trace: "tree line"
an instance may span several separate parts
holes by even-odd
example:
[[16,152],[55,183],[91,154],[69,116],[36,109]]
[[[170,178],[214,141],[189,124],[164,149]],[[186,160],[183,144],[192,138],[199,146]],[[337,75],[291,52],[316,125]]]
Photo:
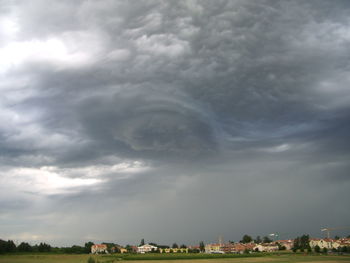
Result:
[[74,245],[70,247],[53,247],[50,245],[46,243],[42,242],[40,244],[30,245],[30,244],[26,242],[22,242],[17,246],[14,242],[13,240],[7,240],[7,241],[0,239],[0,254],[17,253],[58,253],[81,254],[86,254],[90,253],[91,249],[91,246],[95,243],[91,242],[88,242],[83,246]]

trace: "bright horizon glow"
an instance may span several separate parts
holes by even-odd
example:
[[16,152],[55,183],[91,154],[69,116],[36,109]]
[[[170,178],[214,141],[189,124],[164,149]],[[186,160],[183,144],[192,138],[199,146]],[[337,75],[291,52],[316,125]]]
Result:
[[32,62],[48,62],[58,66],[80,66],[86,64],[90,62],[91,58],[90,54],[83,52],[70,52],[63,41],[57,38],[49,38],[49,39],[42,41],[36,39],[22,42],[16,41],[11,42],[4,47],[0,49],[0,55],[1,59],[0,66],[0,73],[5,72],[13,68],[20,66],[25,63]]

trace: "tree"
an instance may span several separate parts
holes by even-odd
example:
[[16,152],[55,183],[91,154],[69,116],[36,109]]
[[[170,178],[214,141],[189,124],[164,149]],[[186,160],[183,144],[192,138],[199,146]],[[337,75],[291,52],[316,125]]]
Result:
[[304,249],[308,249],[310,247],[309,242],[309,235],[305,235],[305,234],[301,236],[300,239],[300,247]]
[[184,244],[183,244],[179,247],[182,248],[186,248],[188,247]]
[[175,242],[172,246],[172,248],[178,248],[177,242],[176,244]]
[[3,240],[0,239],[0,254],[6,253],[7,251],[7,242]]
[[124,247],[126,248],[128,253],[134,252],[133,251],[132,246],[128,244]]
[[304,250],[308,250],[310,249],[309,240],[309,235],[305,235],[305,234],[300,237],[295,238],[294,243],[294,249],[298,250],[299,249],[303,252]]
[[141,239],[140,246],[146,245],[145,244],[145,243],[144,239]]
[[91,247],[95,244],[93,242],[89,241],[90,242],[86,242],[84,246],[84,252],[86,253],[90,253],[91,251]]
[[278,242],[277,241],[278,250],[283,251],[281,250],[286,250],[286,246],[283,245]]
[[12,240],[8,240],[7,243],[6,248],[6,252],[11,253],[16,252],[16,248],[17,249],[15,244]]
[[50,252],[51,250],[51,246],[48,244],[44,243],[40,243],[38,247],[38,252]]
[[339,240],[340,238],[340,237],[336,235],[334,238],[335,240]]
[[350,247],[344,246],[342,247],[341,248],[341,252],[345,253],[350,252]]
[[253,240],[251,236],[247,235],[244,235],[241,241],[239,242],[244,243],[249,243],[253,241],[251,240]]
[[30,244],[25,242],[22,242],[17,248],[18,251],[21,252],[31,252],[32,250],[32,248]]
[[199,244],[200,252],[204,252],[205,250],[205,246],[203,240],[202,242],[201,240]]
[[319,246],[317,244],[314,248],[314,250],[316,253],[320,253],[321,250]]
[[262,243],[261,237],[259,236],[258,235],[254,241],[254,242],[258,244]]
[[328,252],[328,250],[325,246],[322,251],[323,253],[327,254]]
[[273,240],[268,237],[269,236],[264,236],[263,239],[263,243],[271,243]]
[[300,249],[300,238],[298,237],[294,239],[293,245],[293,249],[297,250]]

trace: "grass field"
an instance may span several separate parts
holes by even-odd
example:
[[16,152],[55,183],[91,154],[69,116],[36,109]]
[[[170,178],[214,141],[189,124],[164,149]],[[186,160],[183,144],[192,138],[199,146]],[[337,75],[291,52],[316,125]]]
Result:
[[[312,255],[292,254],[270,255],[250,256],[246,257],[238,255],[230,255],[233,257],[227,258],[221,258],[217,257],[204,259],[205,255],[196,259],[191,258],[191,254],[187,254],[183,259],[178,259],[175,254],[171,260],[171,256],[165,257],[161,255],[157,255],[156,259],[150,255],[145,257],[145,255],[137,255],[130,258],[126,257],[122,258],[119,256],[112,255],[104,256],[95,256],[93,257],[101,263],[116,263],[120,261],[137,261],[137,263],[183,263],[212,263],[216,262],[223,263],[240,263],[238,262],[249,263],[269,262],[278,263],[300,263],[307,262],[311,263],[322,262],[327,263],[350,262],[350,256],[334,255],[318,255],[310,254]],[[40,254],[32,254],[28,255],[0,255],[0,263],[86,263],[90,255],[78,255],[56,254],[50,254],[46,255]]]

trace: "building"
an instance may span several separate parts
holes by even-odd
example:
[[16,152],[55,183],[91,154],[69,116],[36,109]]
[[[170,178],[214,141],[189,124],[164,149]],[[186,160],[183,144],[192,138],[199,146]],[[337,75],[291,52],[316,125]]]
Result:
[[215,243],[217,244],[207,244],[205,247],[205,253],[214,254],[234,253],[243,253],[246,251],[253,251],[256,245],[255,243],[227,243],[221,244]]
[[122,246],[117,245],[117,246],[111,248],[111,252],[114,253],[123,253],[121,254],[126,253],[128,252],[126,248],[120,247]]
[[224,253],[222,249],[222,244],[215,243],[213,244],[209,244],[205,245],[205,253],[212,254],[220,254]]
[[137,253],[143,253],[141,254],[148,253],[154,251],[158,249],[157,247],[149,244],[147,244],[137,247]]
[[123,254],[128,252],[129,251],[125,248],[121,247],[119,249],[121,254],[122,253]]
[[253,249],[254,251],[265,252],[269,252],[278,251],[279,249],[278,245],[273,243],[260,243],[262,244],[257,244]]
[[284,247],[287,249],[285,250],[290,250],[292,249],[294,245],[294,241],[290,239],[288,240],[278,240],[274,243],[278,244],[277,243],[282,247]]
[[108,249],[106,244],[94,244],[96,245],[92,245],[91,248],[91,252],[92,254],[96,254],[103,253],[108,254]]
[[315,238],[311,238],[309,242],[310,247],[314,249],[317,245],[318,246],[322,249],[326,248],[327,249],[337,249],[340,245],[338,241],[333,239],[327,238],[321,239]]

